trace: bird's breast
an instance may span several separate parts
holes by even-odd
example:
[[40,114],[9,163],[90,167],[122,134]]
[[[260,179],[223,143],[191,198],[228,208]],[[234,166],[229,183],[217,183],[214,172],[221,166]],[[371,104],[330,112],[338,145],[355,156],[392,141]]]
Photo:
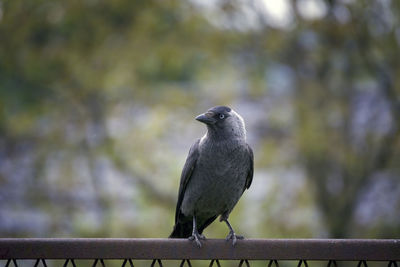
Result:
[[228,178],[226,179],[232,178],[232,175],[235,176],[234,174],[239,174],[238,170],[247,160],[244,147],[240,144],[230,143],[223,143],[219,145],[214,144],[207,147],[206,146],[201,149],[198,164],[199,169],[206,169],[212,178]]
[[245,173],[247,161],[244,151],[241,147],[218,147],[214,146],[207,149],[202,149],[194,173],[193,173],[187,189],[190,192],[184,201],[185,208],[192,210],[200,210],[206,213],[219,214],[232,208],[240,197],[244,189],[247,174]]

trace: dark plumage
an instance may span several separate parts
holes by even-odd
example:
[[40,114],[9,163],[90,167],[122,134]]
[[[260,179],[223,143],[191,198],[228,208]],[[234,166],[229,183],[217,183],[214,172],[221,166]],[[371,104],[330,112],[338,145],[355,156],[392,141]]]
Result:
[[192,146],[182,171],[175,217],[175,225],[170,238],[188,238],[195,241],[200,248],[201,246],[200,239],[204,239],[202,231],[220,215],[220,221],[225,221],[230,230],[226,240],[232,239],[234,246],[237,239],[242,237],[236,235],[228,221],[228,216],[245,190],[250,187],[253,176],[253,151],[246,142],[246,132],[244,122],[240,115],[228,107],[222,106],[217,106],[196,117],[197,120],[206,124],[207,132],[202,138],[197,140]]

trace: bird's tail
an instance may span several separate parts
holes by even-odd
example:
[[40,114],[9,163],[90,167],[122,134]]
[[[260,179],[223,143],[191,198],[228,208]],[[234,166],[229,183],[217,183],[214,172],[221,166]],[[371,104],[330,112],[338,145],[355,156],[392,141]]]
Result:
[[192,234],[192,222],[190,221],[188,222],[181,223],[179,222],[176,223],[172,232],[169,237],[170,238],[187,238],[191,236]]
[[[182,222],[178,222],[176,223],[172,232],[169,237],[170,238],[187,238],[191,236],[193,231],[193,220],[187,220],[189,221]],[[218,215],[209,218],[199,225],[197,225],[199,235],[200,234],[202,234],[203,230],[216,219]]]

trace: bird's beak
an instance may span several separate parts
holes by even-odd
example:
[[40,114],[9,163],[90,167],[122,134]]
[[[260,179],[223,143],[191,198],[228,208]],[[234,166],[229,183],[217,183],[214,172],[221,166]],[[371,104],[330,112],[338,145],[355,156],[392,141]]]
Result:
[[214,124],[216,121],[217,120],[213,118],[214,114],[213,112],[207,112],[202,114],[201,114],[196,117],[195,119],[206,124]]

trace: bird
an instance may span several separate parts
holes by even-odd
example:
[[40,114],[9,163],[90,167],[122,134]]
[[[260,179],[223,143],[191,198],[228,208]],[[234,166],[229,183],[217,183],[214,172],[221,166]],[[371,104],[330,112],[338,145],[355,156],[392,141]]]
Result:
[[228,219],[229,215],[246,189],[250,187],[253,179],[254,165],[253,151],[246,141],[246,130],[243,118],[231,108],[226,106],[217,106],[211,108],[206,112],[197,116],[196,120],[205,124],[207,128],[205,135],[197,140],[191,147],[181,174],[178,197],[175,213],[175,224],[169,238],[187,238],[197,244],[201,248],[201,240],[206,240],[202,232],[208,226],[220,215],[220,222],[225,222],[229,229],[229,233],[226,238],[227,241],[231,240],[234,247],[238,239],[242,239],[245,237],[236,234]]

